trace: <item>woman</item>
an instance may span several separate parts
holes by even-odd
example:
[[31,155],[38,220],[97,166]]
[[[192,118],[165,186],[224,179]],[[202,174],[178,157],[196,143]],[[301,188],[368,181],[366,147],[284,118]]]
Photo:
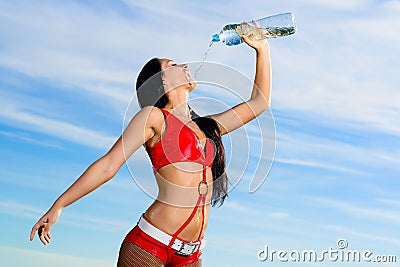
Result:
[[129,232],[120,248],[118,266],[201,266],[201,258],[204,233],[207,226],[209,205],[222,204],[227,194],[227,178],[225,174],[224,150],[221,141],[221,136],[232,131],[250,121],[269,108],[270,100],[271,78],[269,47],[266,40],[251,40],[249,35],[243,35],[243,41],[256,50],[256,71],[253,88],[250,99],[224,112],[201,118],[191,111],[187,104],[187,96],[197,85],[190,73],[186,64],[179,65],[169,59],[152,59],[143,68],[138,77],[136,86],[139,102],[142,108],[133,118],[122,135],[105,155],[93,163],[54,203],[47,213],[33,226],[30,237],[31,242],[37,230],[41,242],[45,245],[51,241],[50,229],[58,219],[64,208],[113,178],[125,160],[143,144],[151,159],[159,189],[157,198],[140,219],[137,225]]

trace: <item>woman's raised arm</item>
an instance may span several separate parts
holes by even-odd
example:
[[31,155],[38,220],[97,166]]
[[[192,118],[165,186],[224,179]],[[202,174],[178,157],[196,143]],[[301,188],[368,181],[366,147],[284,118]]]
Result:
[[271,83],[271,69],[269,45],[266,39],[251,41],[248,35],[243,35],[243,41],[256,50],[256,70],[253,87],[250,99],[231,108],[221,113],[212,115],[211,117],[218,122],[221,130],[221,135],[225,134],[234,130],[245,124],[258,116],[267,109],[270,107]]
[[89,166],[81,176],[57,199],[47,213],[45,213],[33,227],[30,234],[30,240],[32,241],[37,230],[40,239],[44,245],[48,244],[51,238],[50,229],[58,219],[61,213],[62,209],[86,195],[113,178],[122,165],[141,145],[154,136],[156,125],[162,125],[163,119],[162,112],[157,108],[146,106],[138,112],[130,122],[124,132],[108,152],[102,157]]

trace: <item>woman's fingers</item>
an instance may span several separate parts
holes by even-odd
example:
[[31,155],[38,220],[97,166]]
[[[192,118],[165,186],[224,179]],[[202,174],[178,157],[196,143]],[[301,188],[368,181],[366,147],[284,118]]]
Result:
[[53,224],[52,223],[48,223],[48,219],[46,218],[41,218],[33,227],[30,234],[30,240],[31,242],[34,238],[36,232],[38,232],[38,235],[41,242],[45,245],[49,243],[50,243],[51,237],[50,230]]
[[36,223],[33,227],[30,234],[30,240],[31,242],[34,238],[34,236],[36,232],[39,228],[40,227],[39,223]]
[[253,42],[252,37],[253,33],[249,32],[245,34],[241,37],[243,37],[243,41],[252,47],[253,47],[254,40]]
[[46,242],[46,244],[45,245],[50,243],[50,239],[51,239],[49,235],[50,234],[44,234],[43,237]]
[[52,227],[57,221],[61,213],[62,208],[57,207],[53,206],[33,227],[30,234],[30,241],[34,240],[33,239],[37,231],[40,240],[44,245],[49,244],[52,237],[50,233],[50,231]]
[[247,34],[243,34],[242,36],[243,42],[244,40],[247,44],[249,40],[249,33],[245,33]]
[[45,223],[39,228],[38,232],[39,238],[44,245],[48,245],[46,244],[50,243],[51,236],[49,232],[50,230],[47,223]]
[[252,40],[252,35],[254,34],[250,33],[246,33],[248,34],[243,35],[243,40],[248,46],[249,44],[249,46],[254,48],[254,40]]
[[248,45],[253,48],[257,50],[261,49],[262,47],[267,45],[268,47],[268,43],[266,39],[257,40],[253,40],[252,37],[253,33],[249,33],[251,32],[244,34],[242,37],[243,41]]
[[[37,231],[41,231],[41,227],[47,222],[46,219],[45,220],[43,216],[32,228],[30,235],[30,240],[31,242],[34,238],[34,236]],[[41,233],[39,232],[38,232],[39,234]]]
[[259,27],[258,23],[254,20],[252,20],[252,22],[254,26],[254,27],[259,28]]

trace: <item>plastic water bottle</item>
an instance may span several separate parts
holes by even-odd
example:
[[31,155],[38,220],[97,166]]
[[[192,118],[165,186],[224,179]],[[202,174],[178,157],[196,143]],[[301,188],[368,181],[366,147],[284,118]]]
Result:
[[220,33],[215,34],[211,37],[213,42],[217,42],[221,41],[227,45],[230,46],[241,44],[243,41],[241,36],[250,32],[251,32],[250,38],[254,40],[258,40],[266,38],[272,38],[290,35],[295,33],[296,31],[295,19],[292,13],[283,13],[275,15],[256,20],[255,23],[251,22],[244,23],[238,24],[230,24],[225,26]]

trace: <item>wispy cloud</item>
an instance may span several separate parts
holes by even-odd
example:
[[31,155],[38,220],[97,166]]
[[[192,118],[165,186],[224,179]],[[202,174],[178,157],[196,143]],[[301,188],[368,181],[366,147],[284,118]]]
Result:
[[[337,18],[333,17],[328,20],[319,20],[317,29],[315,19],[302,17],[302,9],[297,6],[300,18],[298,35],[290,41],[296,46],[277,46],[272,42],[272,55],[283,60],[274,60],[275,79],[283,78],[284,73],[294,73],[280,84],[280,89],[274,88],[273,106],[278,108],[300,110],[332,119],[332,123],[354,127],[373,128],[396,134],[400,133],[399,123],[396,115],[398,111],[396,100],[399,96],[395,86],[395,73],[389,69],[394,69],[396,61],[390,51],[378,51],[380,56],[376,56],[377,52],[369,53],[364,44],[374,42],[370,37],[372,32],[380,37],[376,39],[389,38],[383,45],[398,43],[395,25],[399,24],[399,19],[392,10],[397,9],[393,0],[373,6],[379,11],[373,20],[365,16],[354,18],[350,16],[340,18],[341,23],[335,23],[335,31],[325,31]],[[16,5],[3,4],[2,21],[10,30],[3,29],[7,41],[0,63],[26,73],[54,79],[103,95],[105,99],[112,99],[119,102],[129,100],[134,82],[134,72],[138,70],[143,63],[133,63],[160,51],[156,44],[147,41],[147,33],[136,13],[139,10],[154,16],[170,16],[171,23],[178,20],[182,31],[189,30],[190,25],[204,25],[199,29],[217,29],[215,25],[206,19],[186,15],[185,11],[190,10],[192,5],[183,5],[179,2],[151,4],[123,1],[132,8],[132,17],[118,17],[115,13],[103,11],[96,13],[83,5],[75,4],[64,4],[63,9],[49,4],[40,4],[40,12],[31,12],[32,4]],[[373,4],[357,0],[349,1],[320,1],[308,0],[309,4],[326,8],[353,9],[361,6],[368,8]],[[178,55],[170,40],[176,37],[173,33],[157,32],[157,39],[164,44],[163,51],[171,51],[172,56]],[[212,10],[220,16],[225,13],[217,10],[218,4],[211,4],[203,11]],[[325,37],[340,39],[340,45],[335,46],[330,42],[323,42]],[[217,49],[219,54],[214,55],[215,59],[221,60],[228,49]],[[378,67],[385,67],[387,74],[383,77],[376,77]],[[29,53],[22,45],[22,41],[30,39]],[[238,3],[233,2],[232,6],[223,8],[228,13],[235,8]],[[138,44],[136,36],[142,36],[145,46]],[[193,43],[197,45],[200,36],[192,35]],[[75,20],[59,20],[59,16],[67,18],[74,15]],[[250,61],[246,59],[242,68],[249,69]],[[178,49],[189,56],[190,48]],[[353,98],[358,95],[358,105],[354,105]],[[315,39],[315,43],[309,45],[308,38]],[[388,16],[379,16],[387,11]],[[375,94],[378,87],[381,94]],[[175,47],[181,43],[174,42]],[[337,57],[338,53],[344,57]],[[338,31],[342,33],[339,38]],[[318,79],[314,76],[318,73]]]
[[242,213],[253,213],[257,211],[248,206],[245,206],[236,202],[230,201],[229,201],[224,204],[227,208],[235,210]]
[[152,2],[140,2],[136,1],[122,0],[124,3],[134,10],[140,10],[145,13],[153,19],[158,19],[161,17],[167,17],[172,20],[179,21],[185,21],[186,23],[201,24],[213,24],[210,20],[206,19],[201,16],[194,16],[190,14],[195,10],[199,12],[210,12],[210,8],[203,8],[200,6],[193,6],[189,3],[188,5],[182,5],[182,1],[170,1],[166,2],[157,0]]
[[400,200],[396,199],[377,199],[377,201],[385,204],[391,205],[396,207],[400,207]]
[[[273,87],[272,110],[280,115],[284,113],[291,121],[280,119],[277,131],[277,162],[284,163],[277,171],[295,178],[311,169],[310,176],[302,179],[280,180],[279,173],[269,187],[264,187],[252,197],[253,203],[246,204],[243,195],[228,200],[216,216],[210,218],[211,248],[227,250],[216,257],[224,263],[239,252],[244,261],[255,258],[256,242],[295,243],[317,243],[326,232],[339,232],[360,237],[366,242],[379,241],[399,245],[395,236],[368,234],[347,224],[334,221],[342,215],[362,221],[365,228],[374,228],[377,223],[388,226],[388,232],[396,232],[396,225],[400,220],[396,195],[396,173],[385,176],[386,184],[367,172],[371,168],[390,171],[398,168],[400,150],[385,136],[398,136],[400,132],[399,113],[398,69],[400,36],[398,32],[400,1],[319,1],[315,0],[267,2],[256,0],[245,4],[241,1],[231,1],[229,5],[216,2],[206,2],[199,5],[189,1],[179,1],[139,3],[132,1],[114,2],[109,4],[88,1],[46,2],[28,1],[0,2],[0,30],[2,35],[0,62],[1,67],[38,79],[49,81],[58,91],[57,84],[85,93],[85,97],[94,97],[106,106],[121,109],[121,105],[128,102],[133,92],[134,77],[146,60],[153,56],[170,57],[180,62],[201,59],[212,34],[218,31],[227,23],[256,18],[288,10],[293,11],[297,19],[298,31],[293,37],[270,40],[273,71]],[[30,140],[31,135],[19,133],[24,130],[55,137],[63,147],[65,141],[101,149],[110,148],[116,137],[95,130],[54,113],[23,108],[24,97],[14,102],[12,98],[0,99],[0,121],[18,129],[17,133],[0,132],[3,138],[16,138],[41,145],[47,145],[47,140]],[[14,261],[24,258],[30,263],[39,262],[41,267],[50,262],[49,266],[102,266],[100,261],[19,250],[3,246],[1,252],[9,266],[25,266]],[[219,43],[212,46],[208,60],[230,64],[251,78],[254,74],[254,52],[244,45],[229,48]],[[130,228],[131,223],[85,214],[63,214],[65,223],[75,226],[95,227],[99,230]],[[15,218],[37,219],[43,212],[33,205],[4,199],[0,203],[0,212]],[[343,184],[357,183],[362,179],[363,184],[357,184],[358,194],[348,196],[349,200],[365,199],[366,188],[376,202],[374,207],[334,199]],[[199,87],[196,93],[199,97],[210,94],[221,106],[232,99],[225,91]],[[151,187],[149,175],[138,168],[146,154],[139,152],[130,169]],[[320,184],[332,198],[321,198],[307,186],[296,187],[307,179]],[[384,140],[380,143],[367,144],[341,135],[359,135],[372,133]],[[250,127],[247,133],[249,142],[255,144],[260,127]],[[312,207],[329,209],[331,213],[326,218],[327,226]],[[238,93],[245,98],[250,95],[250,87],[239,84]],[[110,185],[114,191],[126,188],[127,181]],[[246,148],[235,146],[235,157],[241,157]],[[228,233],[246,226],[237,239]],[[232,165],[232,178],[239,177],[243,173]],[[213,227],[225,227],[226,232],[213,233]],[[308,199],[302,202],[303,190],[307,190]],[[358,181],[347,181],[348,176],[357,177]],[[314,177],[322,175],[326,178],[317,181]],[[314,129],[304,129],[309,126],[305,122],[313,125]],[[258,155],[250,155],[250,161],[254,160]],[[200,110],[209,110],[205,103]],[[120,10],[114,6],[126,5]],[[30,95],[29,87],[23,91]],[[337,171],[350,175],[337,175]],[[115,265],[114,261],[103,265]],[[79,112],[88,107],[79,107]]]
[[324,205],[324,207],[328,207],[336,209],[340,211],[340,212],[344,212],[356,217],[363,218],[370,220],[374,220],[394,223],[396,222],[400,222],[400,212],[397,210],[378,208],[365,207],[338,200],[326,198],[316,197],[310,197],[310,200],[314,203],[318,203],[318,205]]
[[[274,86],[272,108],[300,111],[302,116],[311,120],[317,120],[336,127],[342,126],[351,129],[375,130],[396,135],[400,133],[398,114],[399,110],[397,102],[400,97],[397,87],[398,77],[394,71],[399,61],[397,50],[400,39],[393,31],[400,22],[396,12],[392,10],[390,6],[378,4],[374,6],[366,5],[368,13],[360,13],[356,16],[344,12],[341,16],[331,16],[322,20],[317,14],[312,20],[304,17],[299,17],[299,31],[295,41],[297,45],[288,47],[273,46],[272,54],[286,55],[284,60],[274,60],[274,79],[279,81],[279,86]],[[372,52],[371,47],[381,47],[377,53]],[[334,11],[321,9],[322,14]],[[287,73],[297,73],[293,78]],[[329,30],[332,25],[336,25],[335,29]],[[335,3],[344,3],[342,0]]]
[[[84,257],[77,256],[58,253],[45,252],[37,250],[31,249],[26,249],[18,248],[10,246],[0,246],[0,253],[2,260],[3,264],[10,266],[25,266],[29,261],[29,265],[33,267],[37,267],[58,266],[62,267],[79,266],[88,266],[105,267],[114,266],[116,262],[114,259],[103,259]],[[47,259],[44,261],[41,259]]]
[[13,131],[15,132],[7,131],[0,131],[0,135],[6,136],[7,137],[11,139],[17,139],[21,140],[30,144],[36,144],[41,146],[45,146],[58,148],[60,149],[64,147],[59,143],[55,142],[44,141],[38,140],[33,137],[31,137],[28,133],[24,132],[19,132]]
[[0,103],[3,108],[1,109],[0,114],[4,123],[10,124],[19,128],[42,133],[73,142],[79,144],[102,149],[109,148],[117,138],[100,134],[97,132],[83,127],[79,127],[70,123],[65,122],[36,115],[25,111],[15,103],[10,103],[1,99]]
[[[125,230],[131,228],[132,223],[128,222],[124,222],[120,220],[116,220],[112,218],[101,218],[87,214],[67,213],[63,215],[63,222],[67,225],[88,229],[95,230],[116,232]],[[14,201],[8,200],[0,200],[0,212],[14,217],[25,218],[34,220],[38,220],[43,215],[45,211],[31,205]]]
[[42,212],[41,210],[33,206],[20,203],[13,201],[9,201],[1,200],[0,203],[0,211],[1,213],[19,217],[33,219],[39,219],[38,215]]
[[[349,173],[364,175],[368,173],[368,169],[372,166],[381,166],[397,168],[396,151],[386,151],[380,147],[375,148],[367,144],[361,144],[350,142],[345,139],[339,140],[328,135],[324,136],[317,134],[310,134],[295,130],[281,129],[277,135],[277,153],[276,160],[284,163],[295,164],[306,166],[312,166]],[[393,161],[388,161],[386,157],[392,157]]]
[[325,164],[320,162],[314,161],[309,161],[297,159],[279,158],[280,157],[276,158],[275,159],[276,162],[281,163],[300,166],[309,167],[319,168],[324,169],[341,172],[355,174],[362,175],[366,175],[367,173],[363,171],[357,170],[351,168],[347,168],[339,165],[329,164]]
[[313,6],[320,6],[326,8],[332,8],[340,10],[344,10],[348,9],[351,10],[357,8],[363,7],[371,3],[373,1],[367,0],[359,0],[339,1],[330,0],[326,1],[310,0],[305,0],[301,3],[308,4],[309,4]]
[[[0,64],[4,66],[32,76],[42,77],[83,90],[95,93],[103,97],[104,101],[111,102],[126,103],[132,94],[132,87],[135,68],[131,65],[136,53],[118,54],[122,51],[127,51],[130,45],[134,47],[134,37],[130,23],[109,13],[108,19],[104,20],[104,14],[97,13],[83,5],[79,5],[73,2],[63,3],[63,7],[49,3],[31,3],[27,2],[23,4],[3,2],[0,16],[2,34],[5,41],[0,53]],[[29,40],[29,49],[25,49],[24,44]],[[72,17],[76,19],[68,19]]]
[[319,225],[320,228],[340,233],[344,235],[351,235],[363,238],[364,239],[387,242],[396,244],[400,244],[400,239],[398,238],[389,237],[381,235],[379,235],[371,233],[363,232],[348,228],[349,227],[344,227],[336,225]]

